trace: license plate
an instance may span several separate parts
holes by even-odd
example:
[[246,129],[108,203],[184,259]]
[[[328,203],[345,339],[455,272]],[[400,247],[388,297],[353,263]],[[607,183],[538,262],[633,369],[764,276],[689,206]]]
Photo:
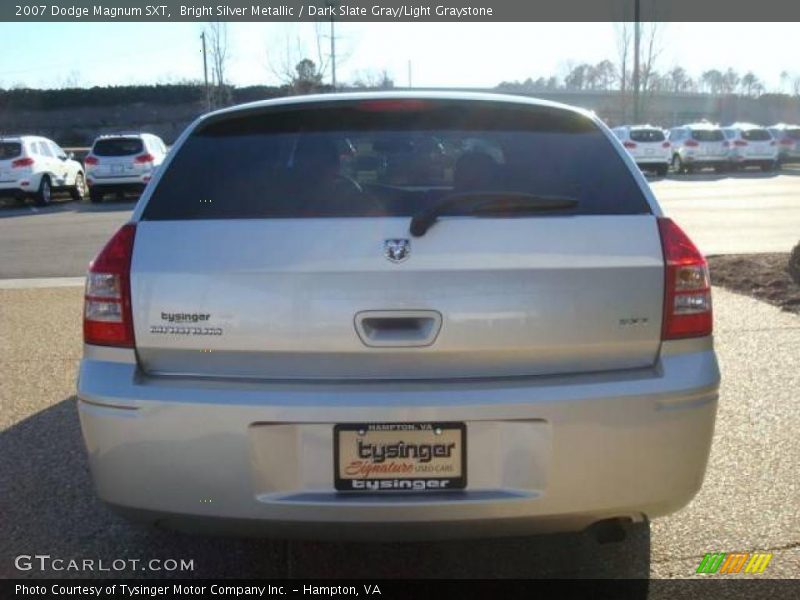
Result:
[[342,491],[372,492],[413,491],[442,491],[462,489],[466,487],[466,428],[464,423],[386,423],[340,424],[334,426],[334,480],[336,489]]
[[113,174],[119,174],[124,172],[124,166],[122,165],[112,165],[111,169]]

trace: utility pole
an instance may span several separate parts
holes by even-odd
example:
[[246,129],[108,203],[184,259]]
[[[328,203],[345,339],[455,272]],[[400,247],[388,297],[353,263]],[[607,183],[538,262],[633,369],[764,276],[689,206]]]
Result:
[[332,14],[330,26],[331,30],[330,36],[331,50],[332,83],[333,91],[335,92],[337,88],[336,69],[336,60],[335,39],[334,18]]
[[634,123],[638,124],[640,120],[640,42],[641,34],[640,11],[640,0],[634,0],[634,19],[635,23],[634,34],[634,54],[633,77],[633,105]]
[[206,107],[207,111],[211,110],[210,92],[208,80],[207,62],[206,45],[205,31],[201,32],[202,50],[203,60],[204,82],[205,87]]

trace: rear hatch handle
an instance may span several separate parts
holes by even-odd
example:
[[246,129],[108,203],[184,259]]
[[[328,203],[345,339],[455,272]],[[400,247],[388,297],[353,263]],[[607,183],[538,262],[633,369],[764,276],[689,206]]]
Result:
[[439,312],[431,310],[371,310],[357,313],[354,320],[356,332],[363,343],[370,347],[423,347],[432,345],[438,336],[442,323],[442,317]]

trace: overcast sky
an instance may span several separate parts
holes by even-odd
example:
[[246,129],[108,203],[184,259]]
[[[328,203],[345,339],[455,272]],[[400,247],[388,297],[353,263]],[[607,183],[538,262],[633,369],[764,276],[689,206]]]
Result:
[[[407,86],[410,60],[413,86],[492,87],[501,81],[563,75],[570,64],[617,59],[615,24],[609,23],[336,23],[338,81],[351,81],[364,72],[386,69],[398,85]],[[0,86],[57,87],[76,80],[79,86],[163,83],[203,78],[199,36],[204,24],[199,23],[1,23],[0,30],[5,48],[13,48],[0,63]],[[680,64],[695,78],[706,69],[731,67],[742,73],[752,70],[771,91],[781,88],[780,72],[800,75],[797,53],[800,23],[671,23],[658,25],[661,51],[656,67],[661,72]],[[229,81],[235,85],[276,84],[274,70],[286,62],[286,44],[290,42],[292,61],[299,56],[297,38],[311,59],[316,59],[314,24],[230,23],[228,27],[230,42]],[[327,37],[329,24],[323,26]]]

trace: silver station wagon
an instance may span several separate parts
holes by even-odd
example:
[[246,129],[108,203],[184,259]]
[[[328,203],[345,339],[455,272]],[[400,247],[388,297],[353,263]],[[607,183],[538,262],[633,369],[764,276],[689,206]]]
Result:
[[713,348],[710,288],[706,261],[679,227],[664,217],[646,182],[619,142],[593,114],[563,105],[492,94],[386,93],[311,96],[252,103],[204,115],[189,127],[143,194],[131,217],[94,260],[87,275],[84,322],[85,345],[78,386],[80,418],[97,492],[106,503],[132,518],[176,529],[239,532],[291,537],[397,539],[500,535],[582,529],[596,523],[638,522],[679,510],[701,487],[714,428],[720,376]]

